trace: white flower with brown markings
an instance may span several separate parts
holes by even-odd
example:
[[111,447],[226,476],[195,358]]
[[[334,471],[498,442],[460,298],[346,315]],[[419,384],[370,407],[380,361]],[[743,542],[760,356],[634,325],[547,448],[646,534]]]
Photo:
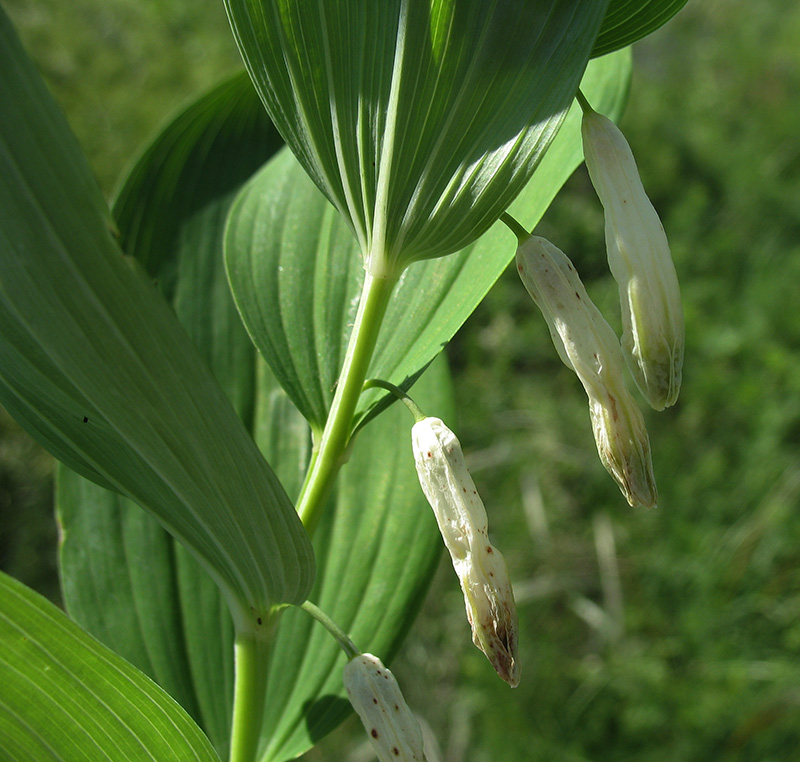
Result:
[[423,750],[423,739],[419,725],[405,701],[394,675],[384,666],[379,658],[370,654],[358,654],[348,661],[344,669],[343,681],[350,701],[361,720],[380,762],[422,762],[425,758]]
[[623,360],[617,336],[589,297],[569,258],[549,241],[532,235],[520,244],[516,256],[517,267],[523,283],[545,318],[555,346],[563,362],[577,374],[587,394],[595,439],[602,463],[615,480],[631,506],[654,507],[657,501],[657,491],[652,470],[649,440],[641,413],[625,385],[623,374]]
[[653,408],[660,410],[675,403],[680,389],[684,350],[684,324],[679,284],[663,226],[643,187],[631,149],[619,128],[608,118],[591,110],[586,103],[582,124],[582,132],[585,161],[592,182],[605,211],[605,231],[608,261],[612,274],[619,286],[623,325],[622,347],[630,369],[639,389]]
[[474,644],[482,650],[500,676],[514,688],[519,681],[517,614],[504,556],[489,542],[486,510],[466,467],[460,443],[452,431],[438,418],[428,417],[417,422],[412,429],[413,450],[420,484],[434,512],[445,546],[449,552],[463,591],[467,614],[472,630]]

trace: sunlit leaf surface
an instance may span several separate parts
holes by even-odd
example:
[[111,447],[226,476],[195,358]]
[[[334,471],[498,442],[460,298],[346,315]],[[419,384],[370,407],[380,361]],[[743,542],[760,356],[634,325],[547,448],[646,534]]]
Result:
[[326,3],[249,0],[226,0],[229,16],[247,68],[275,124],[307,172],[349,223],[372,274],[379,275],[416,259],[440,256],[464,247],[486,231],[523,188],[563,120],[585,68],[606,7],[605,0],[544,0],[521,2],[391,0]]
[[688,0],[610,0],[606,14],[592,52],[592,56],[601,56],[629,45],[648,35],[663,25],[685,5]]
[[205,736],[184,711],[166,693],[136,669],[80,629],[55,606],[10,577],[0,573],[0,757],[9,760],[57,760],[63,762],[116,762],[120,760],[210,762],[219,759]]

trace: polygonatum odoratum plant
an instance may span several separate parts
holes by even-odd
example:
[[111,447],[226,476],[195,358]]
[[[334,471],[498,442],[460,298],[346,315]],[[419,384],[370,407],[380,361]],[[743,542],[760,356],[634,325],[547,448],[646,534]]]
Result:
[[[422,753],[418,725],[387,668],[420,606],[445,541],[461,583],[475,641],[507,682],[525,679],[525,655],[516,653],[513,571],[488,539],[493,505],[478,498],[461,456],[447,364],[440,353],[512,260],[566,179],[583,159],[582,112],[618,119],[627,97],[631,44],[663,25],[684,3],[675,0],[224,0],[245,70],[210,89],[168,123],[136,160],[109,205],[103,197],[71,132],[4,14],[0,11],[0,399],[8,411],[60,461],[57,480],[60,567],[66,614],[8,576],[0,584],[0,748],[13,760],[214,760],[283,762],[308,750],[351,711],[348,690],[381,759],[418,759]],[[620,188],[603,185],[605,176],[624,177],[636,190],[637,209],[647,208],[631,159],[598,154],[589,168],[606,212],[609,256],[627,314],[625,346],[603,329],[617,374],[624,354],[657,407],[674,401],[680,369],[682,319],[667,251],[628,253],[628,243],[650,240],[639,216],[621,214]],[[614,428],[617,381],[595,367],[585,308],[566,310],[542,295],[543,278],[530,290],[550,324],[558,352],[601,399],[599,437],[615,431],[611,450],[625,452],[629,429]],[[412,419],[397,396],[426,411],[412,451]],[[655,502],[647,450],[644,494],[631,502]],[[464,503],[450,504],[461,489],[475,491]]]

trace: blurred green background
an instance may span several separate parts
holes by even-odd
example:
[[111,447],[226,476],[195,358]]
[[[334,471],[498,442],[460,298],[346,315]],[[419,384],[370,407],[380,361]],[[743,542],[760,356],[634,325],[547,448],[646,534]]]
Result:
[[[508,760],[623,761],[721,760],[779,762],[800,758],[800,183],[800,5],[776,0],[693,0],[672,22],[635,48],[636,68],[623,128],[634,149],[647,188],[668,230],[682,287],[688,324],[683,394],[675,409],[646,415],[661,498],[657,511],[630,511],[596,457],[582,387],[555,355],[546,327],[511,270],[506,273],[449,348],[461,416],[457,427],[490,515],[493,538],[509,560],[521,617],[522,684],[513,692],[494,675],[469,639],[460,591],[449,564],[443,562],[424,610],[394,666],[410,704],[424,718],[445,762]],[[74,128],[106,193],[145,139],[177,106],[239,65],[220,0],[2,0]],[[0,566],[57,600],[49,459],[3,414],[0,418]],[[613,321],[618,314],[616,287],[606,272],[601,209],[582,168],[571,179],[537,230],[572,256],[593,297]],[[357,722],[351,721],[306,756],[309,761],[372,759]]]

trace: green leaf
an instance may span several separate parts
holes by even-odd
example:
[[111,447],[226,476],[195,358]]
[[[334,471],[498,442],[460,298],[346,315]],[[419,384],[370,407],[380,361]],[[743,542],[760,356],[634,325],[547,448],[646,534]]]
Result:
[[503,2],[464,0],[454,3],[425,0],[352,0],[333,3],[294,2],[283,0],[226,0],[229,17],[247,68],[275,124],[307,172],[349,223],[372,275],[400,272],[410,261],[443,255],[464,248],[487,230],[524,187],[564,119],[586,65],[606,8],[607,0],[550,0]]
[[52,604],[10,577],[0,573],[0,746],[4,759],[116,762],[120,760],[152,760],[156,762],[219,759],[206,738],[181,707],[162,690],[129,664],[85,633]]
[[[233,623],[218,590],[203,568],[152,519],[133,503],[98,486],[63,467],[59,471],[57,498],[62,535],[60,562],[64,599],[71,617],[91,633],[153,679],[173,696],[204,729],[222,758],[227,758],[233,693]],[[255,424],[257,440],[293,497],[298,493],[310,454],[309,428],[261,361],[258,365]]]
[[[386,661],[392,658],[415,617],[441,554],[442,545],[435,519],[421,491],[414,466],[411,447],[412,417],[404,405],[395,405],[357,436],[352,456],[340,474],[334,504],[323,515],[313,541],[320,569],[310,598],[347,631],[360,649],[380,655]],[[297,608],[284,612],[273,652],[268,682],[267,708],[261,762],[282,762],[304,752],[343,720],[351,710],[341,683],[345,659],[338,645],[321,626]],[[415,386],[415,399],[427,410],[452,422],[454,416],[451,386],[444,358],[438,359]],[[463,624],[466,638],[470,629],[465,618]]]
[[198,557],[223,591],[241,627],[253,626],[260,613],[277,603],[303,601],[314,577],[311,546],[288,497],[165,300],[117,246],[108,212],[76,143],[4,15],[0,13],[0,101],[4,104],[0,125],[0,400],[36,438],[76,470],[145,506]]
[[248,423],[253,417],[255,373],[255,353],[234,306],[227,286],[221,250],[222,229],[230,204],[243,183],[284,144],[273,127],[244,71],[210,90],[175,117],[148,146],[125,179],[112,208],[120,231],[124,252],[137,258],[168,300],[243,420]]
[[209,575],[154,519],[129,500],[99,487],[62,466],[58,473],[57,499],[60,524],[63,528],[60,556],[62,588],[69,615],[81,626],[158,683],[202,726],[222,758],[227,754],[233,682],[233,625],[229,612]]
[[610,0],[606,14],[592,52],[593,57],[601,56],[630,45],[655,31],[662,26],[686,4],[687,0]]
[[[235,300],[252,338],[297,407],[318,432],[324,425],[355,315],[360,285],[363,277],[358,245],[335,210],[329,205],[286,150],[275,157],[242,191],[231,211],[225,243],[228,272]],[[463,324],[514,255],[516,238],[503,226],[499,224],[465,250],[449,257],[415,263],[405,271],[390,303],[369,373],[407,387]],[[567,177],[582,160],[579,107],[575,106],[531,181],[510,209],[529,228],[536,224]],[[629,53],[622,52],[591,63],[581,85],[600,111],[615,116],[622,112],[630,69]],[[358,415],[364,417],[383,395],[376,391],[363,396]]]
[[[258,373],[255,349],[244,330],[227,287],[222,258],[222,228],[231,200],[241,184],[282,144],[244,72],[219,85],[176,116],[144,151],[123,184],[114,207],[124,248],[139,260],[150,278],[156,281],[241,417],[251,426],[257,405],[278,387],[268,373]],[[59,554],[65,601],[72,618],[159,683],[188,710],[206,731],[223,759],[228,754],[233,682],[233,631],[229,614],[208,574],[146,514],[130,501],[93,484],[64,467],[59,471],[57,502],[63,538]],[[278,473],[294,491],[299,467],[295,462],[289,474],[277,464]],[[307,425],[301,439],[308,441]]]

